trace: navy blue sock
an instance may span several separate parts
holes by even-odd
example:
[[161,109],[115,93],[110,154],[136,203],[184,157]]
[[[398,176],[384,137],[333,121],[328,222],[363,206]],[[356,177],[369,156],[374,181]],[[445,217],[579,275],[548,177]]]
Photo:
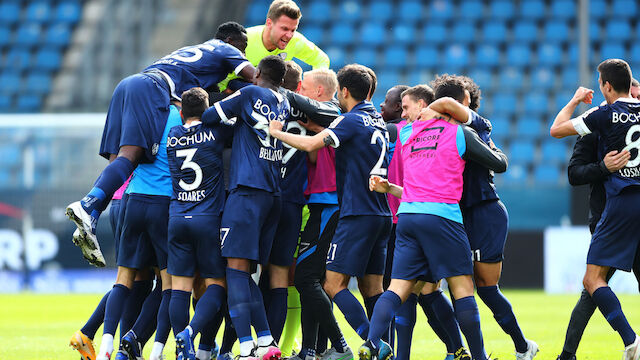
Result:
[[223,354],[231,352],[234,344],[238,338],[234,327],[233,322],[230,317],[228,309],[225,315],[225,327],[223,333],[223,338],[222,343],[220,347],[220,353]]
[[510,303],[504,296],[497,285],[495,286],[477,287],[477,294],[493,313],[497,322],[506,334],[510,335],[514,343],[516,351],[520,353],[525,353],[528,349],[528,345],[524,336],[519,326],[516,318],[514,314]]
[[488,359],[484,349],[483,338],[480,326],[480,318],[476,301],[473,296],[469,296],[456,300],[455,312],[460,328],[465,336],[473,359]]
[[391,291],[388,290],[379,296],[375,306],[375,310],[372,314],[368,338],[375,346],[378,346],[382,336],[386,333],[388,333],[388,328],[398,309],[401,307],[402,303],[401,299],[398,295]]
[[395,327],[397,334],[396,359],[399,360],[409,360],[413,330],[416,322],[416,318],[417,294],[410,294],[406,301],[405,301],[397,312],[395,318]]
[[138,281],[135,281],[132,288],[129,296],[125,304],[123,312],[120,321],[120,339],[132,328],[140,312],[146,298],[151,291],[152,284],[152,280],[142,280]]
[[619,333],[623,341],[625,346],[628,346],[635,341],[636,335],[630,326],[621,308],[621,305],[617,297],[609,287],[605,286],[597,289],[592,295],[592,298],[602,313],[613,329]]
[[272,335],[276,343],[279,342],[286,319],[287,311],[287,306],[288,288],[275,288],[270,290],[269,298],[269,302],[267,314],[269,326]]
[[298,356],[300,357],[298,358],[304,359],[308,356],[315,358],[316,353],[315,349],[313,349],[303,348],[300,352]]
[[334,302],[343,313],[347,321],[356,332],[363,340],[367,340],[369,329],[369,322],[364,310],[353,294],[348,289],[344,289],[337,293],[333,299]]
[[116,190],[121,187],[136,167],[126,157],[118,157],[103,170],[90,192],[81,200],[82,207],[90,214],[95,217],[94,210],[98,212],[106,207],[106,205],[111,199]]
[[[249,282],[251,297],[251,322],[256,332],[257,337],[259,338],[263,336],[271,335],[271,334],[264,305],[261,291],[257,284],[253,281]],[[286,306],[286,300],[285,302],[285,308]]]
[[[227,294],[229,314],[231,318],[234,328],[240,343],[253,342],[251,331],[251,299],[252,301],[250,282],[252,282],[249,273],[231,268],[226,268],[226,277],[228,289]],[[245,356],[248,354],[240,354]]]
[[208,286],[204,294],[199,300],[192,320],[189,325],[190,325],[193,331],[192,337],[199,333],[212,321],[219,310],[226,296],[224,287],[213,284]]
[[169,309],[172,291],[169,289],[167,290],[163,290],[160,305],[158,309],[155,342],[159,342],[165,345],[171,330],[169,314]]
[[121,284],[115,284],[113,287],[106,303],[105,309],[104,328],[103,333],[114,335],[123,310],[124,305],[130,293],[130,289]]
[[91,339],[93,339],[98,329],[102,324],[104,320],[106,303],[108,298],[111,291],[108,291],[102,298],[94,311],[86,323],[81,329],[82,333]]
[[448,353],[453,353],[462,346],[462,341],[458,324],[452,306],[440,289],[427,295],[419,295],[418,300],[427,318],[429,324],[436,334],[446,346]]
[[171,327],[175,335],[184,330],[189,323],[189,308],[191,296],[191,292],[188,292],[180,290],[171,290],[171,300],[169,306],[169,315]]
[[371,319],[374,309],[376,303],[382,294],[383,293],[366,298],[364,298],[364,303],[366,312],[368,319]]
[[132,329],[136,335],[139,342],[144,346],[155,331],[157,315],[162,296],[162,283],[158,280],[153,291],[148,295],[144,302],[139,315]]

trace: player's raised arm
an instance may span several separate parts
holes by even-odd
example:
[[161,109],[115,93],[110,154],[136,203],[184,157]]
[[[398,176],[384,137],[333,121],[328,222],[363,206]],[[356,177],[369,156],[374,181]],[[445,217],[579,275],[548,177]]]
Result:
[[473,161],[485,167],[498,173],[502,173],[506,171],[508,166],[507,156],[499,149],[495,146],[490,148],[478,135],[476,131],[468,127],[465,126],[461,128],[463,132],[466,147],[464,153],[463,158]]
[[311,152],[319,149],[325,146],[330,146],[336,143],[329,131],[325,130],[313,136],[306,136],[294,134],[283,131],[283,123],[279,121],[274,120],[269,123],[269,131],[270,135],[295,148],[307,152]]
[[557,115],[550,129],[550,135],[556,138],[561,138],[572,135],[577,135],[578,132],[571,120],[571,116],[577,107],[581,102],[588,104],[592,104],[593,95],[594,91],[584,87],[579,87],[576,91],[573,97]]
[[242,96],[241,90],[236,91],[236,92],[224,99],[215,103],[203,113],[201,120],[205,126],[214,126],[221,123],[225,125],[233,126],[236,122],[236,117],[239,111],[239,108]]
[[[466,124],[469,122],[470,118],[469,113],[469,109],[454,99],[450,97],[444,97],[436,100],[427,107],[438,113],[450,115],[453,119],[461,123]],[[422,116],[421,119],[426,120]]]

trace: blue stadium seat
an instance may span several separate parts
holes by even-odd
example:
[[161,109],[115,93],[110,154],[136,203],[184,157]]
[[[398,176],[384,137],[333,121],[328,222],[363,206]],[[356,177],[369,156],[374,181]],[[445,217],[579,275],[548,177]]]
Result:
[[35,23],[23,23],[18,29],[14,41],[22,46],[32,46],[38,44],[40,40],[42,34],[42,30],[40,25]]
[[383,44],[386,40],[386,31],[382,24],[374,23],[364,23],[360,29],[359,41],[363,44],[372,45],[378,45]]
[[34,68],[41,70],[54,71],[58,69],[61,65],[62,60],[62,56],[60,51],[54,48],[44,48],[35,53],[34,64]]
[[519,141],[512,143],[509,148],[508,155],[509,159],[514,163],[524,165],[533,163],[535,155],[535,146],[533,142],[524,140],[519,140]]
[[490,2],[490,16],[492,19],[507,20],[514,18],[515,11],[514,6],[514,2],[505,0],[495,0]]
[[566,22],[560,21],[550,21],[545,24],[544,30],[544,34],[545,40],[549,41],[558,42],[564,42],[569,41],[570,37],[570,31],[568,26]]
[[333,46],[326,49],[326,52],[330,59],[331,68],[337,71],[345,65],[347,64],[344,48],[340,47]]
[[604,18],[607,16],[607,11],[608,7],[606,1],[604,0],[590,0],[589,3],[589,14],[591,19],[596,20]]
[[394,10],[392,3],[389,1],[374,1],[369,5],[368,16],[371,21],[382,22],[386,22],[392,17]]
[[497,114],[510,115],[515,113],[517,109],[517,99],[515,95],[511,93],[505,92],[501,92],[494,95],[493,100],[493,112]]
[[570,19],[576,17],[576,9],[575,2],[571,0],[555,0],[551,2],[551,15],[555,18],[566,19]]
[[20,147],[14,144],[10,144],[12,145],[6,144],[8,145],[0,145],[0,156],[3,160],[3,164],[6,164],[7,168],[18,166],[22,163],[22,156]]
[[529,139],[534,140],[542,134],[541,123],[538,118],[534,117],[527,116],[526,118],[520,118],[516,124],[516,135],[521,139]]
[[[570,65],[574,65],[578,63],[579,61],[580,54],[580,50],[578,44],[571,43],[570,45],[569,43],[568,54],[568,62]],[[593,58],[593,51],[590,51],[591,58],[590,60],[594,59]]]
[[535,92],[531,92],[524,95],[524,111],[527,116],[534,115],[542,115],[546,114],[549,110],[549,103],[547,99],[550,98],[546,92],[538,91]]
[[45,23],[51,20],[52,15],[52,11],[50,2],[46,1],[34,1],[29,4],[26,8],[25,20],[32,22]]
[[516,23],[513,29],[513,38],[516,42],[527,43],[531,43],[537,41],[538,37],[537,33],[538,29],[534,22],[528,21],[522,21]]
[[304,28],[299,30],[301,34],[303,34],[308,40],[312,41],[315,45],[321,46],[324,42],[325,32],[323,27],[316,25],[311,24],[304,27]]
[[484,14],[484,5],[482,1],[476,0],[464,0],[460,5],[457,14],[464,19],[471,20],[476,20],[481,19]]
[[516,164],[509,164],[509,170],[503,174],[497,174],[496,181],[504,181],[505,184],[510,184],[520,186],[522,186],[528,181],[529,175],[526,165]]
[[[640,42],[635,42],[631,47],[630,51],[629,58],[636,62],[640,61]],[[632,70],[633,68],[635,66],[632,66]]]
[[549,89],[554,87],[555,83],[555,73],[550,68],[542,67],[534,70],[531,74],[531,87],[535,89]]
[[567,149],[566,145],[562,141],[558,141],[555,139],[550,140],[546,140],[542,143],[541,147],[542,161],[547,163],[551,163],[558,164],[565,163],[568,158]]
[[615,58],[626,59],[626,49],[622,43],[607,42],[602,45],[600,52],[600,57],[603,61],[605,59]]
[[377,56],[376,51],[372,48],[367,46],[365,47],[361,47],[356,49],[353,55],[354,61],[360,64],[370,67],[375,67],[377,64]]
[[355,40],[355,31],[352,25],[347,23],[338,23],[330,27],[330,43],[338,45],[346,45],[353,44]]
[[543,43],[545,44],[539,44],[537,58],[539,64],[543,65],[556,66],[560,64],[562,60],[562,51],[560,47],[556,44]]
[[[332,7],[330,2],[318,1],[311,1],[305,9],[303,13],[305,17],[305,21],[310,21],[316,23],[325,23],[332,19]],[[266,12],[264,12],[262,17],[265,17]]]
[[500,84],[499,88],[507,90],[514,90],[519,89],[524,86],[524,80],[523,71],[517,68],[511,67],[499,70]]
[[452,30],[452,41],[459,43],[469,43],[475,41],[476,28],[468,22],[464,21],[455,24]]
[[488,70],[481,66],[482,67],[475,67],[469,75],[479,87],[483,90],[487,90],[493,88],[494,84],[492,72]]
[[[0,188],[10,188],[12,184],[13,180],[12,178],[11,171],[7,169],[4,169],[0,168]],[[0,108],[0,112],[4,112],[5,108]]]
[[505,42],[507,37],[507,29],[504,23],[499,21],[488,21],[484,23],[481,31],[482,35],[482,39],[488,42]]
[[6,26],[0,26],[0,48],[8,45],[11,41],[11,35],[12,33],[10,28]]
[[518,66],[525,66],[530,64],[532,58],[530,49],[528,45],[520,44],[516,44],[514,45],[510,45],[507,49],[507,61],[509,65]]
[[361,4],[357,1],[351,0],[346,1],[341,1],[339,7],[338,12],[339,16],[339,20],[343,22],[353,22],[360,21],[363,15]]
[[20,18],[20,13],[21,11],[20,4],[15,2],[4,2],[0,4],[0,22],[4,25],[11,25],[17,22]]
[[496,46],[488,44],[483,44],[476,48],[475,59],[477,65],[482,66],[487,66],[494,67],[499,65],[500,57],[500,51]]
[[525,19],[531,19],[535,20],[544,18],[546,10],[545,9],[545,3],[541,0],[525,0],[520,3],[520,7],[519,16]]
[[[445,20],[450,19],[453,15],[453,5],[451,1],[445,0],[433,0],[429,9],[429,15],[431,19]],[[412,8],[408,10],[414,11],[418,9],[417,8]],[[401,9],[402,12],[402,6]]]
[[631,29],[629,22],[622,19],[617,19],[614,21],[607,22],[605,29],[605,34],[608,39],[622,40],[626,40],[630,39],[632,34]]
[[[56,8],[56,17],[55,15],[56,20],[62,22],[70,24],[75,24],[80,20],[82,8],[80,2],[73,0],[66,0],[59,3]],[[266,16],[266,9],[262,14],[262,24]]]
[[612,17],[616,19],[622,17],[638,18],[638,13],[638,9],[637,2],[633,0],[614,0],[611,8],[612,10]]
[[423,35],[423,39],[426,44],[440,44],[446,42],[448,37],[448,33],[446,27],[442,23],[436,22],[429,22],[422,31]]
[[384,49],[384,62],[385,66],[394,68],[398,68],[406,66],[408,61],[408,54],[407,50],[404,46],[398,45],[393,45]]
[[246,20],[247,26],[253,26],[257,25],[264,24],[269,6],[269,4],[262,1],[253,1],[250,5],[246,13]]
[[15,94],[19,92],[21,88],[21,79],[19,73],[12,71],[4,71],[0,76],[0,94],[11,95]]
[[47,30],[45,36],[45,42],[49,45],[65,47],[70,43],[71,39],[71,31],[68,25],[62,23],[58,23],[50,26]]
[[[556,92],[554,103],[554,109],[558,111],[564,107],[572,98],[575,90],[571,91],[564,91],[557,93]],[[575,89],[576,85],[574,85]]]
[[51,89],[51,76],[46,73],[35,72],[28,75],[25,81],[25,85],[26,89],[29,93],[44,94],[48,93]]
[[17,103],[17,107],[18,111],[23,112],[30,112],[39,111],[42,105],[42,100],[40,96],[36,95],[23,95],[18,98]]
[[416,30],[414,26],[409,24],[398,24],[393,27],[393,36],[394,42],[404,44],[409,44],[415,41],[416,35],[415,37]]
[[467,47],[461,44],[455,44],[447,47],[445,53],[445,63],[443,64],[453,68],[464,67],[468,65],[470,56]]
[[14,68],[18,70],[23,70],[31,66],[31,54],[29,50],[18,47],[12,47],[7,54],[3,63],[4,63],[5,68]]
[[543,164],[536,166],[533,175],[535,183],[548,184],[554,184],[560,182],[560,172],[557,166],[550,165]]
[[416,50],[414,58],[415,58],[415,64],[419,67],[427,67],[427,68],[436,66],[439,62],[439,56],[440,54],[437,49],[431,46],[421,45]]
[[596,21],[590,21],[589,26],[589,33],[590,39],[588,39],[592,42],[595,41],[599,41],[602,37],[602,30],[598,22]]
[[[402,1],[399,5],[398,13],[400,21],[414,22],[419,20],[423,18],[423,11],[421,3],[419,1],[411,0],[406,1]],[[432,16],[435,14],[431,13],[430,15]]]
[[[389,70],[384,70],[377,74],[378,80],[378,84],[376,92],[378,94],[386,94],[386,91],[392,87],[399,84],[401,79],[401,74],[397,71],[393,70],[387,71]],[[374,102],[374,104],[377,108],[378,103]]]
[[8,112],[8,111],[11,107],[11,97],[6,95],[0,95],[0,113]]
[[511,135],[510,127],[510,123],[507,119],[499,117],[494,118],[490,119],[492,126],[491,137],[497,139],[501,141],[505,138]]

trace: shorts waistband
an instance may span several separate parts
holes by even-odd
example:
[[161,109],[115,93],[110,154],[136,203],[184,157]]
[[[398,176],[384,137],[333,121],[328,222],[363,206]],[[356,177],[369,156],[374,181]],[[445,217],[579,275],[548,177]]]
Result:
[[[175,98],[175,85],[168,76],[168,75],[161,71],[156,69],[152,69],[143,72],[142,74],[146,75],[150,77],[162,85],[169,94],[171,98]],[[176,98],[179,100],[181,98]]]

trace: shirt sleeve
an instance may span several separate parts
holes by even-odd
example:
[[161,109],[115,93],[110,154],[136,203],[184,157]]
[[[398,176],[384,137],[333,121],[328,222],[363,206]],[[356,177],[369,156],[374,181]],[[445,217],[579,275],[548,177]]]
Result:
[[599,131],[602,123],[606,121],[604,107],[593,107],[582,114],[575,118],[571,119],[571,121],[576,131],[580,136],[584,136],[590,134],[595,131]]
[[224,60],[228,67],[235,75],[239,75],[243,68],[251,64],[242,53],[241,51],[230,45],[229,45],[227,50],[225,56]]
[[337,148],[343,143],[349,140],[356,134],[357,130],[357,119],[346,119],[345,116],[340,116],[334,120],[329,127],[330,128],[325,129],[333,139],[332,147]]
[[297,32],[294,36],[296,41],[293,54],[294,57],[313,67],[313,69],[324,68],[330,68],[330,60],[326,53],[323,51],[312,42],[306,39],[301,33]]
[[479,133],[486,132],[484,131],[490,132],[492,128],[490,122],[486,119],[481,116],[474,111],[468,108],[469,115],[469,119],[465,125],[469,126],[475,130]]
[[222,124],[232,126],[236,124],[237,117],[240,113],[242,97],[244,99],[243,92],[244,90],[239,90],[226,98],[213,104],[210,108],[205,111],[202,116],[202,121],[205,126],[213,126],[218,124]]
[[578,138],[574,147],[573,152],[568,165],[568,175],[569,183],[574,186],[595,183],[604,181],[610,174],[603,161],[598,158],[598,136],[595,134],[590,134],[582,137]]

